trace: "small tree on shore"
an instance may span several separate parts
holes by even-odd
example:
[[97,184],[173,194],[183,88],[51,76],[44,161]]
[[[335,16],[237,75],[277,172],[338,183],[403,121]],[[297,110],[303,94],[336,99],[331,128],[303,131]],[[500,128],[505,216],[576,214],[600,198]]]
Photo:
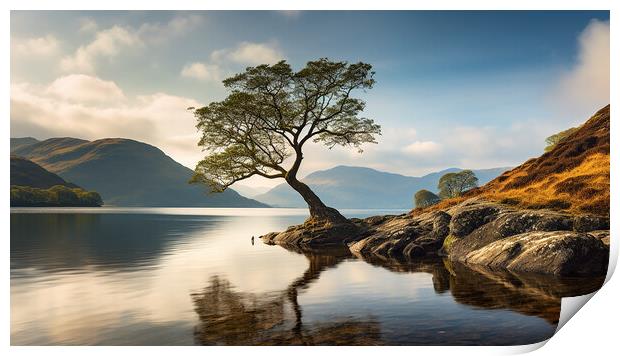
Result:
[[578,127],[574,127],[570,128],[550,136],[545,139],[545,143],[546,141],[547,145],[545,148],[545,152],[551,151],[557,144],[565,138],[567,137],[578,129]]
[[415,207],[418,208],[422,208],[427,207],[433,205],[437,203],[441,200],[439,196],[428,190],[422,189],[415,193],[414,197]]
[[208,184],[212,191],[220,192],[237,182],[256,175],[271,179],[282,178],[303,197],[309,207],[311,219],[318,221],[339,222],[348,221],[336,210],[326,206],[316,194],[297,177],[303,158],[303,147],[310,141],[323,144],[330,148],[337,145],[359,148],[362,143],[376,143],[375,136],[380,134],[380,127],[371,119],[359,116],[365,107],[365,101],[352,97],[354,92],[372,88],[374,81],[371,65],[364,63],[333,62],[325,58],[307,63],[306,67],[295,73],[284,60],[272,65],[262,65],[247,68],[245,72],[236,75],[223,81],[225,87],[231,91],[227,98],[198,109],[191,108],[198,122],[197,127],[202,134],[199,144],[208,154],[197,165],[191,182]]
[[458,197],[466,190],[477,187],[478,183],[478,179],[471,170],[464,170],[457,173],[447,173],[440,178],[438,186],[439,191],[439,195],[442,199]]

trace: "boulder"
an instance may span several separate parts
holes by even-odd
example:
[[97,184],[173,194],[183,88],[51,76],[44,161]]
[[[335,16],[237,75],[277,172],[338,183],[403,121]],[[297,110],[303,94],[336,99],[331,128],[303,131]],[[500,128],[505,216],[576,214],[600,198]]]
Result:
[[278,233],[270,233],[260,237],[264,243],[269,244],[304,246],[328,246],[336,244],[346,245],[361,238],[365,229],[362,225],[355,224],[351,222],[342,224],[304,224],[292,226],[285,231]]
[[449,225],[450,234],[459,237],[465,236],[491,221],[494,220],[500,210],[498,206],[486,203],[488,204],[476,204],[459,206],[462,208],[453,212]]
[[457,259],[490,243],[515,235],[529,232],[544,231],[572,231],[574,223],[574,217],[570,215],[544,210],[524,210],[498,209],[493,220],[472,231],[469,235],[460,237],[451,233],[454,239],[450,247],[449,254]]
[[456,259],[462,262],[470,264],[483,265],[493,269],[507,269],[513,271],[542,273],[563,276],[594,275],[602,275],[606,274],[609,255],[609,249],[600,239],[590,234],[571,231],[552,231],[550,232],[530,232],[516,235],[493,242]]

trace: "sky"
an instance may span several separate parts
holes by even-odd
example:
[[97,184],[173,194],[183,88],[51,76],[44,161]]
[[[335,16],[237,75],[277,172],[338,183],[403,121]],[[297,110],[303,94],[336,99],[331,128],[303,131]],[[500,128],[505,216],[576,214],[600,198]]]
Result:
[[[11,137],[31,136],[40,139],[69,136],[92,140],[109,137],[127,137],[154,145],[190,169],[205,155],[197,145],[199,137],[193,115],[185,108],[203,106],[227,96],[222,80],[253,65],[287,60],[297,71],[308,61],[323,57],[354,62],[363,61],[374,66],[376,84],[371,90],[356,94],[368,103],[362,116],[372,118],[383,127],[377,144],[365,144],[361,155],[356,149],[340,148],[328,149],[315,143],[307,148],[300,176],[338,165],[364,166],[405,175],[417,176],[451,167],[477,169],[517,165],[543,152],[546,136],[581,123],[609,101],[609,11],[130,11],[11,11]],[[282,182],[255,177],[242,184],[255,187],[270,187]]]

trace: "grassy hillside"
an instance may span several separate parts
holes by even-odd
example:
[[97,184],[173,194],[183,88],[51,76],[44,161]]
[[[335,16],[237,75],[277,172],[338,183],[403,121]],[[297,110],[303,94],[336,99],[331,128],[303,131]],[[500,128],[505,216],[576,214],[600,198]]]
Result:
[[39,142],[38,140],[32,137],[25,137],[21,138],[11,138],[10,141],[10,150],[13,151],[19,148],[21,148]]
[[571,134],[561,141],[552,149],[541,156],[527,161],[523,164],[503,174],[480,188],[470,191],[461,198],[444,201],[426,210],[448,207],[470,197],[479,196],[491,200],[526,208],[548,208],[576,213],[586,213],[609,216],[610,199],[610,106],[608,105],[596,113],[586,122]]
[[[457,167],[419,177],[413,177],[379,171],[364,167],[338,166],[330,169],[311,173],[303,179],[327,205],[338,208],[411,208],[413,204],[413,195],[420,189],[436,191],[438,182],[441,176],[446,173],[461,171]],[[293,190],[288,184],[284,183],[275,187],[266,193],[256,196],[255,199],[274,206],[289,207],[305,207],[306,205],[298,193]],[[494,168],[474,171],[482,184],[486,183],[510,168]]]
[[13,153],[30,159],[50,171],[87,189],[99,192],[107,205],[126,206],[208,207],[261,207],[266,205],[241,196],[231,189],[219,194],[209,194],[206,187],[187,184],[193,172],[175,161],[156,147],[137,141],[119,138],[111,138],[93,141],[89,141],[72,138],[54,138],[15,149]]
[[12,155],[10,158],[10,182],[12,186],[25,186],[46,189],[58,185],[74,188],[78,188],[75,184],[69,183],[59,176],[53,173],[48,171],[37,164],[29,160],[22,157]]

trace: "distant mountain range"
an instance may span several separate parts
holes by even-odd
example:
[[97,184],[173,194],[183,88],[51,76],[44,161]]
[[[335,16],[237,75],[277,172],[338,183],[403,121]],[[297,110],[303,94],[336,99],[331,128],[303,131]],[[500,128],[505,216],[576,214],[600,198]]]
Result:
[[[98,192],[106,205],[122,206],[199,207],[264,207],[268,205],[280,207],[307,207],[299,195],[284,182],[264,193],[250,187],[240,186],[241,192],[255,199],[248,199],[231,188],[222,193],[208,193],[207,187],[187,184],[193,171],[178,163],[154,146],[128,139],[112,138],[90,141],[70,137],[49,139],[42,141],[30,137],[20,138],[11,138],[11,184],[43,188],[47,188],[52,185],[77,186]],[[439,178],[444,174],[462,170],[455,167],[420,177],[412,177],[361,167],[339,166],[326,170],[314,172],[303,179],[327,205],[338,208],[412,208],[413,193],[421,189],[436,191]],[[504,167],[474,171],[481,185],[495,178],[509,168]]]
[[255,187],[237,183],[233,185],[233,189],[240,193],[242,195],[249,198],[254,198],[254,197],[267,192],[272,188],[263,186]]
[[[458,168],[451,168],[419,177],[413,177],[384,172],[364,167],[338,166],[327,170],[314,172],[303,179],[324,202],[331,207],[340,208],[400,208],[409,209],[413,207],[413,196],[419,189],[426,189],[437,193],[437,185],[441,176],[447,173],[462,171]],[[285,183],[272,188],[269,192],[254,197],[255,199],[275,207],[306,207],[305,203],[299,195]],[[474,170],[481,186],[511,168],[507,167],[491,168],[491,169]]]
[[93,141],[88,141],[69,137],[49,139],[42,141],[29,138],[11,138],[11,154],[27,158],[49,171],[59,176],[64,180],[78,185],[85,189],[97,191],[106,205],[123,206],[188,207],[265,207],[265,204],[244,197],[231,189],[221,193],[209,193],[206,187],[198,185],[189,185],[188,181],[192,175],[192,170],[178,163],[154,146],[128,139],[118,138],[109,138]]

